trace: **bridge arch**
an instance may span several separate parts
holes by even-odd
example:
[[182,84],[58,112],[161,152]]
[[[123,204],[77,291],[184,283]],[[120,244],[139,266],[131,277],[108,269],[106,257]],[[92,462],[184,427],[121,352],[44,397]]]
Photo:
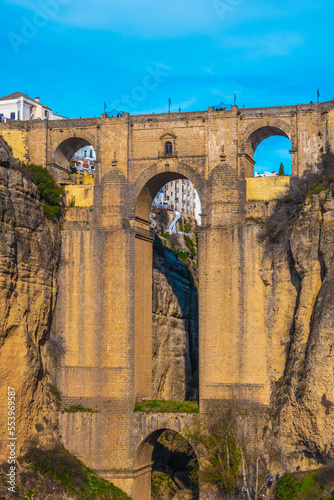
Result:
[[160,436],[166,431],[170,431],[183,437],[192,448],[194,455],[198,461],[197,451],[190,441],[184,437],[181,432],[168,427],[163,427],[152,432],[144,439],[140,443],[135,452],[134,465],[133,500],[151,500],[151,484],[152,464],[153,466],[152,457],[154,448]]
[[62,137],[62,141],[58,142],[57,146],[54,149],[52,160],[54,164],[69,170],[69,165],[72,158],[75,153],[83,147],[88,146],[92,146],[94,149],[97,157],[97,143],[96,139],[92,134],[87,131],[80,131],[80,136],[76,136],[68,132],[66,138]]
[[169,182],[178,179],[187,179],[191,182],[198,193],[200,200],[201,200],[202,210],[206,203],[204,192],[204,183],[196,171],[192,167],[185,163],[175,162],[171,159],[170,164],[165,162],[159,162],[152,165],[139,176],[134,185],[136,203],[135,212],[135,216],[145,220],[148,220],[151,205],[160,188]]
[[[134,255],[135,253],[134,315],[134,402],[140,402],[142,398],[151,399],[152,395],[152,279],[154,234],[150,232],[149,214],[152,203],[159,190],[170,181],[182,178],[190,181],[198,192],[202,206],[205,205],[203,182],[189,165],[173,162],[166,168],[165,162],[159,162],[146,169],[138,178],[134,185],[136,205],[135,212],[132,216],[134,220],[135,238]],[[201,238],[198,246],[201,247]]]
[[261,122],[256,121],[251,124],[244,130],[243,139],[240,150],[240,156],[243,162],[242,166],[245,173],[245,177],[254,177],[254,153],[261,142],[270,137],[279,136],[289,139],[291,143],[292,165],[292,173],[297,172],[297,156],[296,135],[292,125],[284,120],[276,118],[269,120],[265,123],[261,120]]

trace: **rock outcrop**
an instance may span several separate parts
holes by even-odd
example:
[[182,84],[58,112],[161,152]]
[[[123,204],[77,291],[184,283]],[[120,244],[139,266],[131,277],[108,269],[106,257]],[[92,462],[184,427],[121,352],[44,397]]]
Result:
[[154,246],[153,269],[153,321],[152,325],[153,345],[153,397],[157,399],[176,400],[183,401],[189,399],[196,399],[197,395],[198,373],[198,299],[197,290],[193,276],[186,264],[182,263],[174,253],[162,245],[161,240],[157,239]]
[[153,248],[153,300],[152,309],[153,365],[153,399],[177,400],[179,401],[194,400],[198,397],[198,320],[197,265],[196,222],[194,218],[189,216],[182,216],[178,222],[176,229],[187,229],[187,235],[181,233],[169,234],[168,228],[175,217],[174,211],[161,208],[152,210],[150,215],[151,229],[157,233]]
[[272,371],[273,390],[272,395],[272,425],[270,430],[279,436],[281,447],[289,463],[308,467],[319,462],[324,463],[334,456],[334,391],[333,387],[334,359],[333,335],[334,325],[334,201],[332,190],[328,189],[318,195],[306,197],[298,218],[292,225],[290,236],[273,245],[267,245],[262,261],[262,278],[267,286],[267,323],[273,348],[277,350],[277,359],[281,359]]
[[14,157],[11,149],[3,138],[4,137],[0,136],[0,166],[7,168],[16,164],[18,162],[17,161]]
[[[3,389],[0,415],[1,443],[8,439],[7,422],[7,385],[15,389],[16,449],[17,456],[24,452],[33,441],[51,446],[57,441],[57,418],[56,407],[57,391],[53,383],[50,372],[61,353],[62,347],[60,339],[50,338],[49,330],[57,292],[56,277],[60,246],[59,224],[46,219],[37,187],[17,170],[0,166],[0,286],[1,290],[0,313],[0,377]],[[9,165],[13,164],[10,152],[3,151],[1,143],[2,159]],[[1,459],[7,459],[6,446],[1,446]]]

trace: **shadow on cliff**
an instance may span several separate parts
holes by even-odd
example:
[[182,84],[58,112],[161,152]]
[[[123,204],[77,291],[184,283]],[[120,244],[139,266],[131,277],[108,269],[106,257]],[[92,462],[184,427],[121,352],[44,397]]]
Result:
[[268,289],[269,301],[274,305],[276,293],[281,293],[283,276],[288,276],[281,271],[288,268],[290,276],[290,290],[286,310],[272,312],[267,321],[271,325],[287,325],[280,329],[280,341],[286,344],[284,364],[273,385],[272,398],[272,416],[283,443],[290,443],[286,450],[294,460],[315,459],[318,463],[327,464],[333,459],[333,424],[334,408],[332,386],[332,376],[334,363],[332,327],[334,318],[334,262],[333,257],[334,235],[334,154],[329,152],[324,155],[314,171],[310,169],[305,172],[302,177],[293,179],[290,188],[278,201],[266,223],[259,239],[264,245],[262,264],[264,282]]
[[170,249],[164,246],[160,238],[156,234],[153,246],[154,263],[153,267],[164,275],[174,294],[178,302],[181,312],[181,316],[189,343],[189,350],[191,365],[192,381],[188,392],[198,395],[198,295],[197,288],[192,274],[186,264],[182,263],[175,253]]

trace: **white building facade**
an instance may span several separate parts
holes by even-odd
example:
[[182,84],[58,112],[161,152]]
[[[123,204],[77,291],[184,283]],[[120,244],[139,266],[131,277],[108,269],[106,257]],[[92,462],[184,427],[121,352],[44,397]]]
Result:
[[156,205],[162,205],[169,209],[185,214],[191,215],[195,217],[199,225],[200,223],[200,218],[201,206],[199,197],[191,182],[186,179],[177,179],[166,184],[158,193],[153,203]]
[[47,120],[66,119],[64,117],[52,112],[50,108],[41,104],[39,97],[31,98],[25,94],[18,92],[16,92],[0,98],[0,123],[9,120]]
[[72,158],[75,167],[77,172],[80,171],[82,172],[87,171],[88,174],[94,176],[95,170],[95,166],[96,154],[94,149],[92,145],[87,145],[82,148],[76,152]]
[[90,145],[87,145],[82,148],[75,153],[74,158],[75,159],[83,160],[92,161],[96,160],[96,156],[94,148]]

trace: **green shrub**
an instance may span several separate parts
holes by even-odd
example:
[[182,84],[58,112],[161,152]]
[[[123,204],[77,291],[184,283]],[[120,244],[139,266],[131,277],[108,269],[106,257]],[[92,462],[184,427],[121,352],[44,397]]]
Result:
[[61,446],[50,450],[44,450],[37,448],[31,448],[25,456],[25,460],[30,463],[30,468],[43,475],[48,475],[53,477],[57,480],[64,486],[66,490],[74,494],[79,498],[85,500],[130,500],[127,494],[106,480],[98,476],[96,472],[88,468],[78,459]]
[[180,250],[178,250],[170,249],[170,251],[174,253],[185,265],[187,261],[187,255],[184,251]]
[[193,242],[190,238],[186,238],[186,245],[188,249],[189,247],[191,254],[191,258],[195,256],[196,252],[195,246]]
[[301,471],[292,473],[293,474],[286,473],[283,476],[275,486],[275,499],[280,500],[318,500],[316,499],[330,500],[331,497],[324,495],[324,491],[334,484],[334,469],[329,467],[305,472]]
[[38,165],[31,164],[29,165],[24,165],[20,168],[23,175],[33,181],[40,191],[41,197],[44,202],[43,207],[44,212],[47,218],[51,220],[55,220],[59,217],[61,197],[64,194],[62,188],[58,185],[48,169]]
[[46,203],[44,204],[43,205],[43,210],[47,218],[51,220],[57,220],[58,217],[60,212],[60,206],[51,206]]
[[160,233],[160,236],[163,238],[169,238],[170,236],[170,235],[168,231],[164,233]]

